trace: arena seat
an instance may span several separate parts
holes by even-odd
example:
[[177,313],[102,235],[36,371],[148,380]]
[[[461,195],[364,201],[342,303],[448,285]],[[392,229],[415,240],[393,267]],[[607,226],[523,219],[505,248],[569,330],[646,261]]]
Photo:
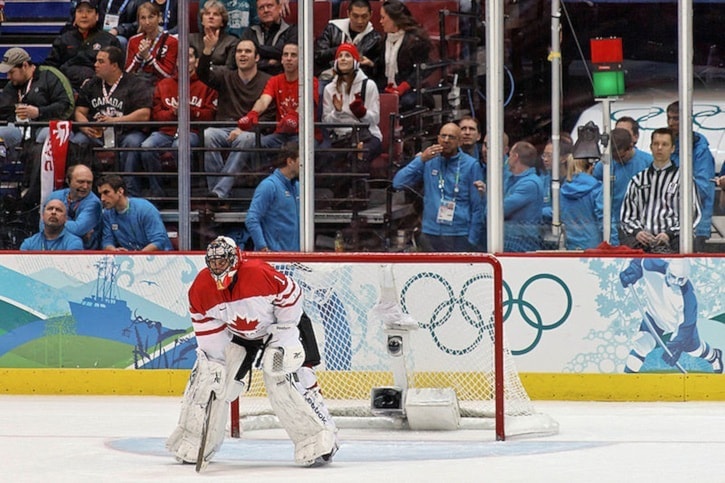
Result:
[[[318,38],[331,18],[332,6],[330,1],[322,0],[324,1],[317,0],[313,2],[313,32],[314,38]],[[288,15],[284,17],[285,21],[291,24],[298,24],[298,2],[289,2],[290,11]]]

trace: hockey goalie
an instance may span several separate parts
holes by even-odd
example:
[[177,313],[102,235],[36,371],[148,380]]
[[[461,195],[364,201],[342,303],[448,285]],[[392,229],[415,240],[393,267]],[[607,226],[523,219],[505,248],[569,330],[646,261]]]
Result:
[[295,446],[295,461],[302,466],[320,466],[330,463],[338,447],[337,430],[323,399],[312,367],[319,362],[319,354],[311,324],[302,309],[303,296],[300,287],[290,278],[280,273],[264,261],[245,259],[233,240],[226,237],[218,237],[208,245],[205,258],[206,266],[196,277],[189,291],[190,313],[198,346],[197,357],[184,393],[178,426],[167,441],[167,447],[180,462],[196,464],[197,471],[205,467],[223,443],[230,402],[242,395],[254,365],[261,365],[266,390],[273,410]]

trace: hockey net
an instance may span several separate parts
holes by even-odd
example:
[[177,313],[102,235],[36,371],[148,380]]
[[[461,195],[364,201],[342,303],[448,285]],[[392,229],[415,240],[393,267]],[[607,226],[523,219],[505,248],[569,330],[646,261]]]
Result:
[[[267,259],[275,268],[293,278],[304,289],[304,310],[312,321],[322,358],[316,372],[327,404],[339,427],[405,427],[405,411],[382,411],[372,394],[386,395],[377,388],[402,388],[404,393],[419,388],[443,388],[454,391],[460,416],[460,428],[495,429],[497,440],[507,435],[533,433],[542,434],[558,432],[558,424],[547,416],[536,412],[518,376],[511,353],[506,348],[502,332],[502,280],[500,264],[494,256],[479,254],[336,254],[297,254],[289,257],[279,254]],[[266,397],[262,375],[254,371],[249,391],[240,398],[238,410],[232,406],[232,435],[239,434],[238,423],[246,430],[271,426],[275,419]],[[391,337],[399,347],[388,348]]]

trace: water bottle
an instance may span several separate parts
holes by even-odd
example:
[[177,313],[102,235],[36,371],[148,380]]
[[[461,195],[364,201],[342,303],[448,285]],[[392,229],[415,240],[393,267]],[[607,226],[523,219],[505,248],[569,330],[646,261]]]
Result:
[[334,248],[335,252],[344,252],[344,240],[343,235],[341,231],[337,231],[334,241]]

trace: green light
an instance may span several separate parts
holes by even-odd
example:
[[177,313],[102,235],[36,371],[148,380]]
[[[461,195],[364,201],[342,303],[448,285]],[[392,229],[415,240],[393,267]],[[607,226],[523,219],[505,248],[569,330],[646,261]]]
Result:
[[619,96],[624,94],[624,71],[601,71],[593,73],[594,97]]

